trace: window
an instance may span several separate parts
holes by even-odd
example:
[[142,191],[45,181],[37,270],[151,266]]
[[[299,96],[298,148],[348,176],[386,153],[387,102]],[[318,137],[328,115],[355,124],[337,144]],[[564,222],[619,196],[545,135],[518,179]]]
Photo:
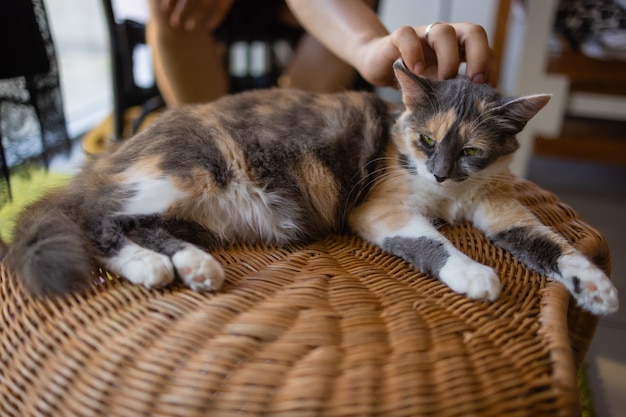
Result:
[[50,26],[56,49],[66,116],[70,137],[77,137],[104,119],[112,109],[112,96],[108,37],[101,0],[46,0],[45,2]]

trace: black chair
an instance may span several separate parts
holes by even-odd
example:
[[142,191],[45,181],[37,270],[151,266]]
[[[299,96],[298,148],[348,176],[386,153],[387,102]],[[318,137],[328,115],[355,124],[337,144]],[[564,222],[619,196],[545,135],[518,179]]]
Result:
[[145,44],[145,24],[128,19],[117,19],[112,5],[111,0],[102,0],[109,35],[112,69],[114,134],[116,139],[122,139],[124,135],[125,114],[128,109],[135,106],[142,106],[142,111],[139,117],[133,121],[132,132],[136,131],[147,114],[163,106],[163,101],[156,85],[145,88],[136,83],[134,76],[134,52],[138,45]]

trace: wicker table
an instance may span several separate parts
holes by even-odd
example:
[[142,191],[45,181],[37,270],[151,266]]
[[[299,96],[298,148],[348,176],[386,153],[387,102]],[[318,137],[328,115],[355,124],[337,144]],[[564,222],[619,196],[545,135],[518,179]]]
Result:
[[[227,269],[227,285],[219,294],[199,294],[177,286],[158,291],[148,291],[101,272],[101,282],[90,293],[60,301],[30,300],[4,269],[0,272],[0,416],[315,416],[572,416],[580,414],[576,375],[597,324],[596,318],[575,308],[564,287],[528,270],[467,224],[444,228],[445,235],[472,257],[497,269],[504,284],[502,298],[493,303],[479,303],[457,294],[398,259],[352,236],[332,236],[322,241],[284,248],[236,247],[215,253]],[[606,241],[554,196],[521,179],[515,184],[520,200],[609,272],[609,255]]]

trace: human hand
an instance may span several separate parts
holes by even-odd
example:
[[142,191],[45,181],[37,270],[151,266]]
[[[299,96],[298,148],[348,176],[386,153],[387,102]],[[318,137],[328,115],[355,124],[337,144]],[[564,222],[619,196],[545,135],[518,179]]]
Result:
[[213,30],[219,26],[229,11],[234,0],[160,0],[159,9],[166,17],[171,27],[191,31],[198,29],[203,30]]
[[365,44],[358,69],[362,76],[369,82],[377,86],[395,85],[391,69],[394,61],[401,56],[405,64],[413,73],[444,79],[456,77],[461,62],[466,62],[466,75],[472,80],[480,83],[489,81],[489,68],[492,64],[491,53],[486,32],[482,26],[469,23],[436,23],[431,25],[428,35],[426,35],[427,26],[412,27],[404,26],[397,29],[389,35],[374,39]]

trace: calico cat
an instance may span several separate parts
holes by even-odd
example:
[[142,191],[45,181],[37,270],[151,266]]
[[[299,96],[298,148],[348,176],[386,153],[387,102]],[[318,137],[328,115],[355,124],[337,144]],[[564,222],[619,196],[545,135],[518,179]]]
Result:
[[531,268],[563,283],[582,307],[596,314],[610,314],[618,309],[617,292],[605,274],[513,198],[507,173],[512,154],[519,147],[515,136],[549,100],[549,94],[506,99],[490,87],[459,78],[446,81],[430,80],[411,74],[399,60],[393,65],[405,108],[397,108],[371,93],[350,92],[328,95],[278,89],[241,93],[206,104],[185,106],[168,111],[143,132],[89,161],[67,187],[52,193],[22,212],[7,259],[8,265],[34,294],[64,294],[88,287],[95,262],[136,284],[152,288],[167,285],[177,277],[194,290],[219,290],[225,277],[222,267],[205,249],[241,242],[280,245],[319,238],[330,233],[353,232],[447,284],[453,290],[479,300],[496,300],[502,286],[494,270],[467,257],[436,230],[437,218],[450,223],[466,219]]

